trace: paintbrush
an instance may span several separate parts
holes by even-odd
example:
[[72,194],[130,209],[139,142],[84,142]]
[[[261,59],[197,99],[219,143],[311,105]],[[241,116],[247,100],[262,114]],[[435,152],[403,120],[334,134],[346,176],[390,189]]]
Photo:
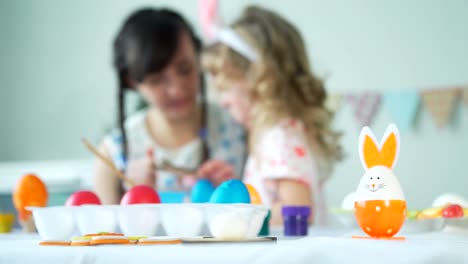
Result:
[[115,175],[130,186],[132,187],[136,185],[132,180],[128,178],[117,168],[113,162],[98,151],[89,141],[84,138],[83,137],[82,141],[86,148],[109,167],[115,174]]
[[162,160],[160,164],[159,165],[155,163],[154,158],[154,154],[152,149],[147,150],[147,154],[151,160],[153,165],[156,170],[161,170],[168,171],[173,173],[178,177],[182,177],[186,175],[196,175],[197,173],[197,169],[187,168],[176,166],[174,165],[170,162],[166,160]]

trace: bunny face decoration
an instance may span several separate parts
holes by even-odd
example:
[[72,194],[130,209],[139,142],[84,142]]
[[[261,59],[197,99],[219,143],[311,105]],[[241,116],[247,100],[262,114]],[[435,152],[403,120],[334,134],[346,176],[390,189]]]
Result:
[[402,227],[406,217],[406,203],[402,189],[398,180],[392,171],[398,159],[400,144],[400,136],[397,128],[393,123],[388,127],[379,145],[373,133],[368,127],[364,127],[361,132],[359,140],[359,154],[361,162],[366,172],[360,182],[356,192],[356,198],[354,206],[355,216],[358,223],[362,230],[371,237],[388,238],[393,237]]

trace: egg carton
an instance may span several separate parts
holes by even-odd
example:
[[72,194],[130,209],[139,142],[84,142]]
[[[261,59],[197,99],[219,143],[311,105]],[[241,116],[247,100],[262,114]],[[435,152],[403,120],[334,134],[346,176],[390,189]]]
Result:
[[256,237],[260,231],[269,209],[264,205],[244,204],[218,204],[206,203],[204,204],[146,204],[124,205],[94,205],[39,207],[28,207],[32,212],[37,230],[43,240],[66,240],[74,236],[82,236],[86,234],[104,232],[120,232],[128,236],[167,236],[185,238],[205,236],[212,236],[216,238],[231,239],[243,239]]

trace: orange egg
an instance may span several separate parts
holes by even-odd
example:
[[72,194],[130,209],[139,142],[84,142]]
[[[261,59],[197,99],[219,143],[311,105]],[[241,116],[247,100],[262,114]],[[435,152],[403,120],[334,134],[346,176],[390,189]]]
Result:
[[371,200],[367,201],[355,201],[355,216],[358,223],[362,230],[371,237],[391,237],[398,233],[404,223],[406,216],[406,201],[402,200]]
[[250,197],[251,203],[254,204],[262,204],[262,201],[260,196],[256,189],[250,184],[246,183],[245,186],[247,187]]
[[17,184],[13,193],[13,203],[19,214],[19,218],[22,220],[26,220],[32,213],[24,207],[31,206],[44,207],[47,205],[48,195],[47,189],[45,185],[39,177],[33,174],[27,174],[22,177]]

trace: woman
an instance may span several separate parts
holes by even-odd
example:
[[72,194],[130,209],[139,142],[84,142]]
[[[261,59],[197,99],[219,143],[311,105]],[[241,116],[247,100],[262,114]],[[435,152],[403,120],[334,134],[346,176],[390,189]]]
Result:
[[[207,177],[214,185],[240,174],[244,160],[245,148],[243,131],[229,116],[218,107],[206,103],[202,74],[199,63],[199,55],[201,51],[201,43],[188,23],[176,12],[165,9],[143,9],[134,13],[125,21],[114,42],[114,66],[118,79],[118,116],[119,128],[106,136],[100,145],[100,151],[113,160],[121,170],[137,184],[153,186],[159,191],[188,191],[195,180],[192,176],[179,177],[169,172],[155,171],[154,162],[159,163],[166,160],[177,166],[200,168],[199,172],[204,174],[199,177]],[[114,204],[119,202],[124,188],[126,188],[102,161],[97,160],[95,167],[95,189],[104,204]],[[124,113],[125,91],[138,92],[149,107],[126,118]],[[150,149],[155,156],[148,154]],[[225,166],[225,161],[232,166]]]

